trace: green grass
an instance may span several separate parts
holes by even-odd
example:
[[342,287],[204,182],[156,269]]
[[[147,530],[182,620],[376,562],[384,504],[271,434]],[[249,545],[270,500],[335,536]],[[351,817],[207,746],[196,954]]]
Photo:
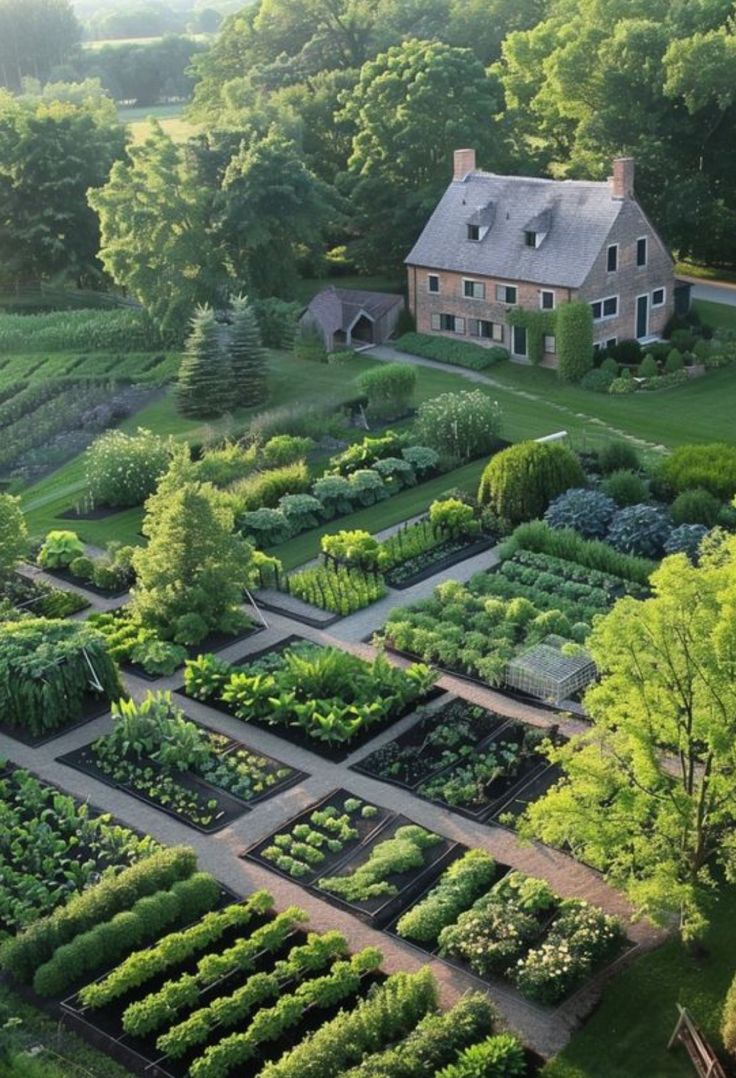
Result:
[[730,887],[720,891],[721,897],[713,912],[710,929],[705,941],[706,956],[698,959],[689,955],[677,940],[671,939],[655,951],[642,957],[615,979],[605,991],[600,1005],[583,1029],[575,1035],[564,1052],[544,1069],[543,1078],[692,1078],[694,1071],[682,1047],[668,1053],[666,1046],[677,1021],[676,1003],[686,1006],[716,1048],[720,1045],[719,1026],[723,999],[736,970],[736,950],[733,945],[733,927],[736,920],[736,888]]
[[138,108],[122,108],[117,111],[120,122],[127,125],[131,133],[134,144],[142,143],[149,136],[149,119],[156,118],[165,132],[176,142],[183,142],[195,135],[198,130],[197,126],[192,124],[183,117],[185,105],[162,105]]
[[285,569],[290,570],[317,556],[320,551],[320,540],[323,535],[346,529],[363,529],[373,533],[401,522],[426,510],[431,502],[454,488],[461,488],[473,494],[477,491],[481,473],[487,461],[481,460],[473,462],[428,482],[406,490],[395,496],[375,505],[336,519],[320,527],[304,533],[278,546],[270,548],[268,552],[276,556],[283,562]]
[[698,312],[704,322],[715,328],[736,329],[736,306],[711,302],[703,300],[693,300],[693,306]]
[[[0,1022],[11,1027],[8,1031],[3,1030],[3,1049],[6,1044],[12,1046],[15,1066],[11,1067],[4,1057],[0,1060],[0,1075],[4,1078],[125,1078],[130,1074],[107,1055],[91,1047],[83,1040],[66,1029],[64,1025],[31,1006],[6,986],[0,986]],[[32,1058],[25,1054],[30,1050],[34,1051]]]
[[720,268],[700,265],[685,261],[676,262],[675,269],[676,275],[684,275],[708,281],[718,282],[723,281],[731,283],[736,283],[736,271]]
[[[553,370],[505,363],[488,371],[488,377],[509,389],[533,395],[535,399],[526,405],[528,410],[540,415],[552,405],[561,409],[559,425],[569,429],[591,433],[601,423],[614,430],[656,445],[671,447],[684,443],[734,439],[733,417],[736,410],[736,369],[726,368],[712,372],[683,386],[658,392],[618,396],[595,393],[559,382]],[[732,315],[736,327],[736,307]]]

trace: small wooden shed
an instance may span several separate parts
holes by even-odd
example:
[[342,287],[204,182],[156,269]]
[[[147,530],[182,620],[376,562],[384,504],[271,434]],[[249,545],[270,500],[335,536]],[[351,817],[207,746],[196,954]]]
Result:
[[401,295],[349,289],[342,289],[331,286],[318,293],[299,317],[299,326],[316,328],[323,337],[327,351],[384,343],[392,335],[405,302]]

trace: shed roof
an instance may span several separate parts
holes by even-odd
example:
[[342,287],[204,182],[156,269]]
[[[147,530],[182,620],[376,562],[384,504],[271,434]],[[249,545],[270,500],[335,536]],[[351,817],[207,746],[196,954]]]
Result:
[[364,312],[371,318],[375,320],[381,317],[397,305],[403,305],[402,295],[350,289],[341,289],[330,286],[316,295],[306,309],[313,315],[324,329],[331,333],[349,329],[360,314]]

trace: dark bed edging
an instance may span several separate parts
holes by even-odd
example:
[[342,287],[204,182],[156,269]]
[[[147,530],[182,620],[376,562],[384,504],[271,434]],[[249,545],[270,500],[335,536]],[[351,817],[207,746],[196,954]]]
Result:
[[460,563],[492,549],[496,542],[490,535],[485,537],[463,547],[434,561],[424,569],[417,572],[399,582],[392,578],[393,570],[389,571],[385,576],[386,582],[393,590],[402,591],[431,578]]
[[61,737],[66,735],[99,718],[110,712],[111,708],[111,701],[105,699],[97,701],[92,700],[84,707],[82,715],[77,721],[60,727],[53,731],[37,736],[22,732],[22,728],[17,727],[5,721],[0,722],[0,734],[31,748],[37,748],[42,747]]

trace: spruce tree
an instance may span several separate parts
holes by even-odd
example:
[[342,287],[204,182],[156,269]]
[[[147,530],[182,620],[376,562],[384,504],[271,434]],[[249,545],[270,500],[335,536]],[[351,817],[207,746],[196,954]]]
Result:
[[186,342],[184,356],[179,371],[177,390],[177,406],[180,414],[194,418],[216,418],[236,405],[232,371],[229,358],[222,346],[221,332],[211,307],[202,306],[197,308],[192,319],[192,328]]
[[232,299],[232,320],[227,349],[233,377],[233,384],[235,400],[240,406],[249,407],[262,403],[266,397],[266,353],[262,346],[259,327],[253,310],[246,296],[240,295]]

